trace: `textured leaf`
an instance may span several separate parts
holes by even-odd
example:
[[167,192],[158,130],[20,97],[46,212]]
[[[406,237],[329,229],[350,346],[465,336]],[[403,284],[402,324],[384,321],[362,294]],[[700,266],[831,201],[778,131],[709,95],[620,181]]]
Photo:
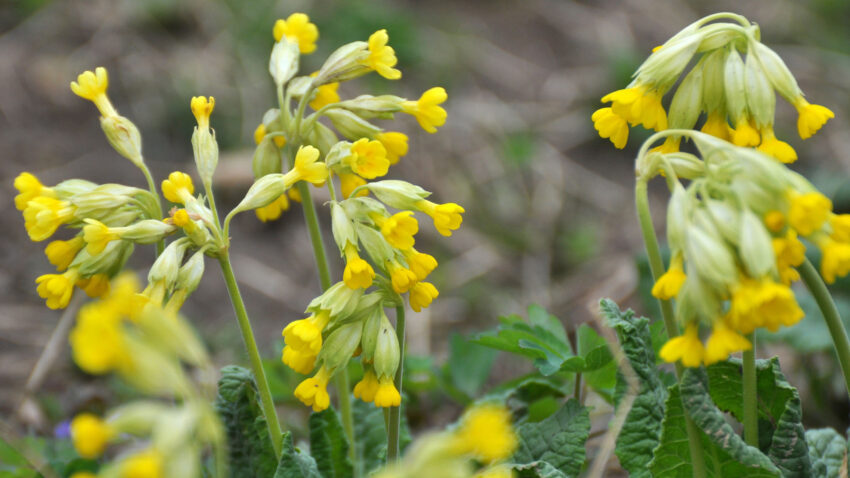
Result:
[[348,456],[349,445],[339,418],[336,412],[332,407],[320,412],[311,414],[309,420],[310,442],[311,453],[317,464],[319,472],[323,478],[347,478],[353,475],[352,464]]
[[231,365],[223,368],[218,385],[218,395],[215,402],[215,407],[224,424],[229,448],[229,459],[231,476],[237,478],[252,478],[258,476],[273,476],[278,465],[270,439],[268,435],[268,430],[259,399],[256,385],[250,371],[241,367]]
[[569,399],[557,413],[537,423],[523,423],[517,428],[520,439],[519,447],[514,456],[514,461],[519,464],[531,464],[542,461],[547,463],[567,476],[577,476],[585,460],[585,443],[589,435],[590,423],[588,409],[582,406],[574,399]]
[[[658,446],[667,395],[667,390],[658,373],[649,322],[647,318],[636,318],[630,309],[623,313],[614,302],[604,298],[600,304],[604,317],[615,330],[626,357],[640,380],[640,389],[627,416],[617,440],[615,452],[621,464],[633,478],[647,478],[651,475],[646,465],[652,458],[654,449]],[[619,404],[627,385],[622,376],[618,375],[616,402]]]
[[515,475],[519,478],[567,478],[567,475],[545,461],[538,461],[528,464],[516,464],[512,465],[513,470],[515,470]]
[[459,390],[471,398],[476,396],[481,388],[489,378],[492,364],[497,352],[491,348],[469,342],[459,334],[453,333],[450,337],[450,355],[446,366],[453,385]]
[[847,457],[848,449],[846,440],[833,429],[817,429],[806,431],[805,438],[808,445],[810,459],[812,464],[813,476],[828,478],[838,478],[843,476],[847,477]]
[[[373,405],[359,400],[353,400],[353,411],[358,461],[364,466],[360,476],[367,476],[380,467],[384,465],[386,457],[387,439],[384,418],[384,410]],[[410,432],[403,405],[402,412],[400,446],[402,452],[411,441]],[[402,404],[408,403],[404,398]]]
[[291,433],[288,431],[283,434],[282,456],[273,478],[321,478],[322,476],[318,470],[316,461],[308,454],[293,446]]
[[528,307],[529,322],[534,326],[539,327],[548,331],[561,342],[568,343],[566,331],[558,318],[553,315],[548,313],[544,308],[535,304],[533,304]]

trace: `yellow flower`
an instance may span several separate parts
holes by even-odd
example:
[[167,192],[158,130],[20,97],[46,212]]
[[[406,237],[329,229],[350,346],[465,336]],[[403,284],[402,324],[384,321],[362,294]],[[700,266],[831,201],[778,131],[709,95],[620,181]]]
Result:
[[825,238],[818,242],[818,246],[821,250],[822,254],[821,263],[821,272],[826,282],[830,284],[834,282],[837,277],[842,277],[850,273],[850,244],[833,240],[829,238]]
[[402,251],[409,268],[416,276],[419,281],[423,280],[436,268],[438,264],[435,258],[428,254],[419,252],[412,248],[408,250]]
[[370,68],[386,79],[393,80],[401,79],[402,74],[398,69],[392,68],[397,64],[397,60],[394,49],[387,45],[388,41],[388,35],[386,29],[381,29],[372,34],[369,38],[368,43],[369,56],[361,61],[364,65]]
[[387,268],[390,273],[392,286],[394,291],[399,294],[407,293],[416,283],[419,280],[414,272],[402,266],[395,260],[388,262]]
[[672,363],[681,360],[683,365],[687,367],[699,367],[703,360],[705,353],[704,347],[698,336],[698,327],[697,323],[687,323],[685,333],[677,337],[669,339],[661,349],[659,355],[664,361]]
[[75,472],[69,477],[72,478],[98,478],[96,477],[98,476],[93,473],[86,471],[78,471],[80,472]]
[[623,149],[627,143],[629,132],[629,127],[626,119],[614,113],[611,107],[599,108],[594,112],[591,118],[594,123],[594,127],[602,138],[609,138],[615,147],[619,149]]
[[151,449],[136,454],[124,460],[121,466],[121,478],[164,478],[163,463],[163,459],[159,452]]
[[726,116],[718,111],[714,111],[710,113],[701,129],[702,132],[726,141],[730,141],[732,130],[727,121]]
[[715,322],[712,333],[706,343],[704,361],[705,365],[709,365],[726,359],[732,353],[748,350],[752,348],[751,343],[744,337],[736,332],[726,325],[725,321],[721,319]]
[[169,174],[168,179],[162,181],[161,187],[164,197],[169,201],[173,203],[183,204],[191,197],[194,192],[194,186],[191,177],[187,174],[179,171],[175,171]]
[[209,119],[215,105],[215,100],[213,96],[208,98],[200,96],[198,97],[192,97],[190,104],[191,110],[197,121],[198,128],[202,130],[209,128]]
[[813,192],[802,194],[792,192],[790,196],[790,208],[788,214],[788,222],[801,236],[808,236],[820,229],[825,221],[829,218],[832,210],[832,203],[830,199],[818,192]]
[[654,297],[664,300],[668,300],[675,297],[678,293],[686,279],[686,275],[683,269],[683,260],[681,254],[676,254],[671,261],[669,269],[662,275],[654,285],[651,292]]
[[314,184],[321,184],[328,178],[328,172],[325,163],[318,161],[320,154],[319,150],[312,146],[300,146],[295,157],[294,168],[284,175],[284,183],[289,187],[302,180]]
[[736,330],[744,334],[748,334],[758,327],[765,327],[774,333],[781,326],[787,326],[794,325],[803,317],[804,313],[797,303],[793,291],[786,285],[775,282],[768,278],[757,280],[745,277],[733,290],[731,303],[728,316],[730,325]]
[[821,105],[811,104],[801,96],[793,103],[798,113],[798,117],[797,126],[800,137],[805,140],[815,134],[829,119],[834,118],[834,113],[829,109]]
[[99,298],[109,293],[110,285],[109,276],[105,274],[95,274],[90,277],[83,279],[79,279],[76,284],[82,290],[91,298]]
[[678,152],[680,147],[681,138],[675,138],[671,136],[666,138],[662,145],[655,147],[650,150],[651,152],[655,152],[663,154]]
[[414,246],[415,240],[414,236],[418,233],[418,222],[411,211],[402,211],[387,218],[379,214],[370,215],[376,222],[382,234],[389,244],[398,249],[408,249]]
[[286,20],[278,19],[273,28],[273,36],[278,43],[285,36],[290,42],[297,43],[302,54],[309,54],[315,51],[316,47],[316,42],[319,36],[318,28],[315,24],[311,23],[308,16],[302,13],[292,13]]
[[416,312],[420,312],[422,308],[427,308],[434,299],[438,297],[439,293],[435,286],[433,284],[426,282],[417,282],[410,291],[409,300],[411,308]]
[[50,263],[56,267],[59,272],[65,271],[85,244],[85,241],[80,234],[68,241],[56,240],[49,243],[45,249],[45,253]]
[[842,242],[850,242],[850,214],[833,215],[830,216],[830,225],[832,229],[831,237],[836,240]]
[[[255,143],[259,145],[267,133],[265,124],[261,123],[257,127],[254,132],[254,137]],[[283,147],[286,143],[285,137],[277,133],[272,140],[279,148]]]
[[767,228],[772,232],[776,233],[782,230],[785,226],[785,218],[784,214],[780,211],[776,210],[771,210],[765,214],[764,221]]
[[38,284],[37,291],[40,297],[46,300],[46,305],[51,309],[59,309],[67,307],[71,297],[72,297],[75,283],[79,276],[79,271],[75,268],[66,271],[61,274],[45,274],[38,277],[35,282]]
[[513,478],[514,474],[510,465],[501,465],[492,467],[481,470],[475,473],[472,478]]
[[25,210],[29,201],[41,196],[51,197],[55,197],[55,193],[51,188],[44,186],[33,174],[26,172],[22,172],[14,179],[14,187],[20,192],[15,197],[15,204],[17,209],[23,211]]
[[83,235],[84,239],[87,244],[86,249],[89,254],[93,256],[101,253],[111,241],[118,240],[121,238],[120,234],[99,221],[87,217],[84,221],[87,225],[83,227]]
[[413,115],[417,120],[420,126],[428,133],[436,133],[437,129],[445,124],[447,116],[447,112],[439,105],[447,100],[447,94],[444,88],[440,87],[434,87],[424,92],[418,101],[404,101],[401,106],[403,112]]
[[320,85],[317,89],[315,98],[308,104],[313,110],[318,110],[327,105],[340,102],[340,97],[338,93],[339,83],[337,82]]
[[[355,189],[367,183],[363,178],[355,174],[341,173],[339,175],[342,196],[345,200],[350,197]],[[357,197],[363,197],[368,195],[368,190],[362,189],[357,192]]]
[[464,208],[454,203],[437,204],[427,200],[419,200],[415,204],[418,209],[431,217],[438,232],[444,236],[451,236],[453,231],[458,229],[462,222],[462,215],[465,211]]
[[282,333],[286,344],[297,350],[308,350],[317,354],[321,348],[322,342],[322,332],[329,322],[330,318],[329,312],[324,310],[316,314],[314,314],[307,318],[291,322],[284,329]]
[[667,129],[667,115],[661,103],[662,95],[659,91],[650,89],[647,85],[640,85],[634,87],[618,90],[607,95],[600,100],[604,103],[611,102],[612,112],[633,125],[640,124],[645,128],[659,131]]
[[284,346],[282,354],[282,362],[297,373],[306,374],[310,373],[314,369],[317,356],[318,355],[308,350],[297,350],[290,346]]
[[399,132],[383,132],[375,135],[375,139],[382,143],[386,150],[386,156],[391,165],[397,164],[400,158],[407,155],[409,148],[407,135]]
[[372,402],[375,400],[375,396],[379,388],[379,383],[376,375],[373,369],[370,368],[365,371],[362,379],[355,386],[353,392],[354,396],[366,402]]
[[757,146],[761,140],[758,132],[750,123],[746,118],[742,118],[736,123],[735,128],[732,132],[731,137],[733,144],[746,147]]
[[52,198],[51,197],[39,196],[27,202],[27,206],[23,213],[25,223],[25,227],[31,240],[38,242],[46,239],[53,235],[60,225],[70,222],[74,217],[76,207],[69,202]]
[[387,174],[390,163],[387,157],[387,152],[382,143],[374,140],[371,141],[367,138],[361,138],[352,144],[350,150],[350,155],[344,159],[344,163],[348,165],[355,174],[367,179],[373,179]]
[[71,436],[74,447],[81,457],[89,459],[96,459],[102,454],[108,443],[115,435],[115,431],[106,423],[95,415],[88,413],[82,413],[73,418],[70,424]]
[[118,296],[109,298],[105,301],[89,304],[82,308],[78,316],[77,324],[69,335],[73,358],[81,369],[92,374],[102,374],[115,369],[123,369],[129,362],[129,358],[121,328],[121,313],[125,307],[133,307],[128,298],[123,292]]
[[346,285],[351,289],[367,288],[370,287],[375,276],[375,272],[371,266],[359,256],[357,246],[348,243],[345,248],[346,266],[344,270],[343,279]]
[[772,128],[765,128],[761,134],[761,143],[757,149],[763,153],[772,157],[785,164],[794,163],[797,159],[797,153],[789,144],[776,138]]
[[393,382],[392,377],[382,376],[379,381],[378,387],[374,396],[374,403],[376,407],[388,408],[391,407],[398,407],[401,403],[401,397]]
[[281,216],[282,212],[288,210],[290,206],[289,201],[286,195],[282,193],[276,200],[265,206],[255,209],[255,214],[260,221],[265,222],[276,220]]
[[781,282],[787,285],[794,281],[799,279],[799,273],[793,268],[802,264],[805,259],[805,245],[798,239],[795,230],[789,229],[784,237],[772,239],[772,244],[776,260]]
[[92,101],[104,117],[117,116],[117,113],[107,97],[106,92],[108,85],[108,75],[106,69],[102,67],[97,67],[94,72],[86,71],[78,75],[77,82],[71,81],[70,86],[71,90],[77,95],[85,99]]
[[323,365],[314,377],[306,379],[297,386],[294,392],[295,397],[299,399],[304,404],[312,407],[313,411],[318,412],[327,409],[330,403],[329,395],[326,388],[330,377],[329,372]]
[[289,189],[287,192],[287,196],[288,196],[290,200],[299,203],[301,203],[301,195],[299,190],[297,189]]
[[510,412],[505,406],[493,404],[483,404],[474,407],[465,413],[461,420],[460,426],[455,432],[454,440],[459,452],[472,454],[483,463],[487,464],[503,460],[512,456],[518,445],[518,438],[512,426]]

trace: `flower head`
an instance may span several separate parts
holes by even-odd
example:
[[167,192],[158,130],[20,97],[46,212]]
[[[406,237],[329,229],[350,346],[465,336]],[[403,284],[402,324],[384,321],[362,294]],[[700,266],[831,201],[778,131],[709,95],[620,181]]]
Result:
[[512,426],[510,411],[504,406],[493,404],[483,404],[474,407],[465,413],[461,420],[460,426],[455,433],[455,442],[460,452],[471,454],[486,464],[503,460],[512,456],[518,445],[519,440]]
[[282,362],[297,373],[306,374],[310,373],[315,367],[315,363],[318,355],[309,350],[299,350],[287,345],[283,348],[282,355]]
[[80,279],[75,284],[81,289],[91,298],[99,298],[109,293],[110,287],[110,279],[108,275],[100,273],[99,274],[95,274],[88,278]]
[[662,93],[645,85],[640,85],[634,87],[618,90],[608,94],[601,99],[602,103],[611,102],[612,112],[633,125],[640,124],[645,128],[659,131],[667,129],[667,115],[661,103]]
[[356,246],[348,243],[344,251],[346,258],[346,266],[344,270],[343,279],[346,285],[351,289],[364,289],[370,287],[375,276],[373,268],[364,260],[360,257]]
[[91,459],[95,459],[101,455],[109,442],[115,435],[115,431],[106,423],[95,415],[88,413],[82,413],[73,418],[70,425],[72,442],[75,448],[81,457]]
[[399,132],[383,132],[375,135],[375,139],[382,143],[386,150],[386,156],[391,165],[398,163],[399,159],[407,154],[409,149],[407,135]]
[[74,287],[79,275],[79,271],[75,268],[66,271],[61,274],[45,274],[38,277],[35,282],[38,284],[37,291],[40,297],[46,300],[46,305],[51,309],[61,309],[67,306],[73,294]]
[[807,139],[815,134],[829,119],[834,118],[834,113],[829,109],[821,105],[811,104],[801,97],[794,104],[798,112],[798,119],[797,124],[799,136],[803,139]]
[[162,181],[161,189],[165,198],[172,203],[184,204],[187,199],[191,197],[194,192],[194,186],[191,177],[187,174],[179,171],[175,171],[169,174],[168,179]]
[[797,161],[797,153],[789,144],[776,138],[772,128],[767,128],[762,131],[761,136],[762,140],[757,149],[763,153],[773,157],[784,164],[789,164]]
[[50,263],[56,267],[59,272],[66,270],[78,253],[86,243],[82,236],[78,235],[71,239],[66,241],[60,240],[56,240],[49,243],[45,249],[45,253]]
[[202,130],[209,128],[209,119],[215,105],[215,101],[214,97],[206,97],[200,96],[191,98],[190,105],[192,112],[195,117],[198,124],[198,128]]
[[27,206],[23,213],[25,223],[25,227],[31,240],[36,241],[41,241],[50,237],[60,226],[73,220],[76,207],[69,202],[52,198],[51,197],[39,196],[27,202]]
[[356,174],[367,179],[373,179],[387,174],[390,163],[387,157],[387,152],[382,143],[378,141],[361,138],[352,144],[350,150],[350,154],[344,161],[351,169]]
[[401,294],[408,292],[419,280],[414,272],[402,266],[396,261],[389,262],[387,267],[390,273],[392,286],[395,292]]
[[724,360],[732,353],[748,350],[752,349],[752,344],[744,337],[729,327],[724,320],[719,320],[714,323],[712,333],[706,343],[705,347],[704,364],[709,365]]
[[605,107],[595,111],[591,117],[594,127],[602,138],[608,138],[616,148],[620,149],[624,148],[627,142],[629,133],[628,121],[615,113],[611,107]]
[[836,241],[830,238],[819,241],[818,245],[822,253],[821,262],[821,272],[826,282],[830,284],[834,282],[837,277],[842,277],[850,273],[850,243]]
[[83,236],[87,245],[86,249],[89,254],[93,256],[101,253],[111,241],[118,240],[122,237],[115,231],[101,222],[90,218],[85,219],[86,226],[83,227]]
[[321,184],[328,178],[328,172],[325,163],[318,161],[320,154],[319,150],[312,146],[300,146],[296,155],[293,169],[284,176],[285,183],[290,186],[301,180],[315,184]]
[[435,286],[433,284],[426,282],[417,282],[410,291],[409,299],[411,308],[416,312],[420,312],[422,308],[427,308],[434,299],[438,297],[439,293]]
[[330,378],[330,373],[323,365],[316,374],[316,375],[301,382],[295,389],[294,394],[301,402],[308,406],[311,406],[316,413],[327,409],[330,403],[330,399],[327,390],[327,385]]
[[687,367],[699,367],[703,361],[705,353],[704,347],[698,336],[698,325],[695,323],[688,323],[685,330],[685,334],[669,339],[661,349],[659,353],[660,357],[667,362],[674,362],[681,360],[683,365]]
[[71,90],[77,95],[93,102],[104,117],[117,116],[117,114],[110,102],[106,94],[108,86],[108,75],[106,69],[102,67],[97,67],[94,72],[86,71],[78,75],[77,81],[71,81],[70,86]]
[[728,317],[730,326],[742,333],[747,334],[759,327],[765,327],[774,332],[781,326],[790,326],[798,322],[805,315],[797,303],[793,291],[786,285],[779,283],[767,278],[760,280],[744,278],[732,292],[732,297]]
[[318,28],[315,24],[311,23],[309,18],[306,14],[300,13],[292,13],[286,20],[278,19],[273,28],[273,34],[275,41],[279,42],[284,36],[288,41],[299,44],[299,51],[303,54],[309,54],[315,51],[316,47],[316,42],[319,36]]
[[702,132],[716,137],[725,141],[729,141],[731,138],[731,134],[733,131],[729,125],[725,115],[718,111],[714,111],[709,113],[706,120],[701,129]]
[[163,462],[163,458],[157,450],[150,449],[131,456],[124,461],[121,466],[121,478],[164,478]]
[[387,218],[381,216],[380,227],[381,233],[390,245],[399,249],[408,249],[414,246],[415,240],[414,236],[418,233],[418,222],[411,211],[402,211]]
[[796,233],[793,229],[789,229],[784,237],[776,238],[772,238],[772,244],[776,260],[777,267],[782,283],[787,285],[794,281],[799,279],[799,273],[793,268],[802,264],[805,259],[805,255],[806,247],[797,237]]
[[790,201],[791,203],[788,215],[788,222],[800,235],[807,236],[820,229],[823,224],[829,218],[832,207],[832,203],[830,199],[818,192],[809,192],[811,193],[800,194],[792,193]]
[[423,280],[436,268],[438,264],[435,258],[429,254],[419,252],[412,248],[402,252],[408,264],[408,267],[416,276],[419,281]]
[[731,139],[735,145],[747,147],[752,146],[757,146],[760,142],[760,136],[758,130],[754,127],[751,124],[746,118],[742,118],[735,124],[735,128],[732,132]]
[[681,254],[677,254],[671,261],[670,268],[656,282],[653,287],[651,292],[654,297],[664,300],[668,300],[676,296],[684,283],[686,279],[686,275],[683,269],[683,262]]
[[374,403],[376,407],[388,408],[389,407],[398,407],[401,403],[401,397],[393,382],[392,377],[382,376],[379,380],[378,386],[374,396]]
[[322,332],[330,320],[330,314],[326,311],[322,311],[305,319],[294,321],[287,325],[282,332],[286,344],[298,350],[309,350],[317,354],[321,348],[322,344]]
[[427,200],[420,200],[415,204],[421,211],[427,214],[432,218],[435,227],[440,234],[447,237],[452,235],[452,231],[457,230],[460,226],[462,222],[462,215],[465,211],[464,208],[454,203],[437,204]]
[[78,366],[85,371],[92,374],[101,374],[117,369],[122,369],[130,361],[123,334],[121,322],[124,310],[134,307],[136,303],[131,303],[135,294],[130,295],[123,292],[124,287],[119,285],[116,289],[118,293],[114,293],[105,301],[89,304],[82,308],[79,313],[77,323],[69,336],[73,357]]
[[400,79],[402,75],[399,69],[393,68],[397,63],[397,59],[393,48],[387,45],[388,41],[388,35],[386,29],[381,29],[372,34],[369,38],[368,43],[368,48],[369,56],[363,60],[363,64],[375,71],[384,78],[392,80]]
[[33,175],[27,172],[22,172],[14,179],[14,187],[20,192],[15,197],[15,204],[17,209],[22,211],[26,209],[27,203],[31,200],[41,196],[54,197],[55,195],[52,189],[45,186]]
[[440,87],[434,87],[424,92],[418,101],[406,101],[402,103],[402,111],[412,115],[416,118],[421,127],[427,132],[436,134],[437,128],[444,125],[447,117],[447,112],[439,105],[447,100],[447,94],[444,88]]
[[353,390],[354,396],[366,402],[372,402],[375,400],[375,396],[379,388],[379,383],[376,375],[373,369],[369,368],[364,373],[363,378],[355,386]]

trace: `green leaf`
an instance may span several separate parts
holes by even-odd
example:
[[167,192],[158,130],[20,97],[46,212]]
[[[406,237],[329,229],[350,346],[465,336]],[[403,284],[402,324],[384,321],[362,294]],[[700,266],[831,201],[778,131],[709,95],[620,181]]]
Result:
[[511,466],[516,472],[515,476],[519,478],[567,478],[567,475],[545,461],[537,461],[527,464],[515,464]]
[[582,406],[574,399],[569,399],[557,413],[537,423],[523,423],[517,428],[520,439],[518,449],[514,456],[514,462],[521,464],[531,464],[542,461],[547,463],[567,476],[577,476],[580,471],[585,460],[585,444],[588,438],[590,426],[588,409]]
[[[358,460],[362,465],[360,476],[367,476],[384,465],[386,457],[387,439],[384,418],[384,409],[376,407],[372,404],[358,400],[353,400],[354,430],[357,438],[355,442]],[[411,441],[409,428],[403,405],[401,417],[400,448],[402,452]],[[404,398],[403,404],[407,403]]]
[[496,350],[469,342],[459,334],[453,333],[450,337],[450,354],[446,365],[451,381],[456,388],[471,398],[476,396],[489,377],[493,361],[496,355]]
[[[288,431],[283,434],[282,456],[274,475],[274,478],[320,478],[323,476],[319,473],[315,459],[308,454],[293,446],[291,432]],[[231,472],[233,472],[232,465],[231,466]]]
[[278,465],[268,433],[268,429],[262,411],[255,382],[250,371],[242,367],[231,365],[222,368],[218,386],[218,395],[215,401],[215,407],[224,424],[229,446],[229,459],[231,476],[237,478],[250,478],[258,476],[273,476]]
[[534,326],[539,327],[548,331],[555,337],[561,341],[568,344],[567,333],[560,321],[557,317],[549,313],[542,307],[534,304],[533,304],[528,307],[528,312],[529,322]]
[[348,456],[349,445],[339,418],[336,412],[332,407],[320,412],[311,414],[309,419],[310,441],[311,454],[316,461],[319,472],[323,478],[347,478],[353,475],[352,464]]
[[836,478],[847,475],[846,465],[847,459],[848,449],[846,440],[833,429],[815,429],[806,431],[805,436],[809,451],[809,455],[812,465],[812,469],[814,476],[829,478]]
[[[640,383],[640,389],[627,416],[617,440],[615,452],[621,464],[633,478],[647,478],[652,475],[646,465],[653,458],[653,450],[658,446],[667,395],[667,390],[659,375],[648,318],[637,318],[630,309],[623,313],[614,302],[604,298],[600,303],[600,308],[609,325],[615,329],[623,351]],[[621,374],[618,374],[616,400],[618,405],[627,388],[627,384]]]

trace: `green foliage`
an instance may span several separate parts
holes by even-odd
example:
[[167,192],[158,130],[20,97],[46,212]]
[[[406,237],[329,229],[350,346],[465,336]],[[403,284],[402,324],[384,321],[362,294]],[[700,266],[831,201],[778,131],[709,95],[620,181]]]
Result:
[[315,459],[308,454],[293,446],[291,432],[286,431],[283,435],[283,443],[281,459],[274,474],[274,478],[321,478]]
[[[514,456],[514,461],[520,465],[527,465],[520,476],[577,476],[585,460],[585,443],[588,439],[590,424],[588,409],[574,399],[569,399],[557,413],[537,423],[526,422],[517,427],[520,440],[518,449]],[[559,471],[560,474],[553,473],[553,469]],[[535,474],[526,474],[534,470]]]
[[455,333],[450,336],[449,342],[450,352],[445,369],[451,384],[455,389],[463,393],[470,399],[476,396],[489,377],[496,351],[483,346],[468,342],[460,335]]
[[805,438],[809,451],[809,457],[812,464],[812,471],[814,476],[829,478],[837,478],[841,476],[846,476],[846,467],[848,451],[847,441],[834,430],[828,429],[816,429],[806,431]]
[[311,414],[309,422],[311,455],[315,458],[320,473],[323,478],[344,478],[352,475],[352,464],[348,456],[349,445],[339,418],[333,407],[320,412]]

